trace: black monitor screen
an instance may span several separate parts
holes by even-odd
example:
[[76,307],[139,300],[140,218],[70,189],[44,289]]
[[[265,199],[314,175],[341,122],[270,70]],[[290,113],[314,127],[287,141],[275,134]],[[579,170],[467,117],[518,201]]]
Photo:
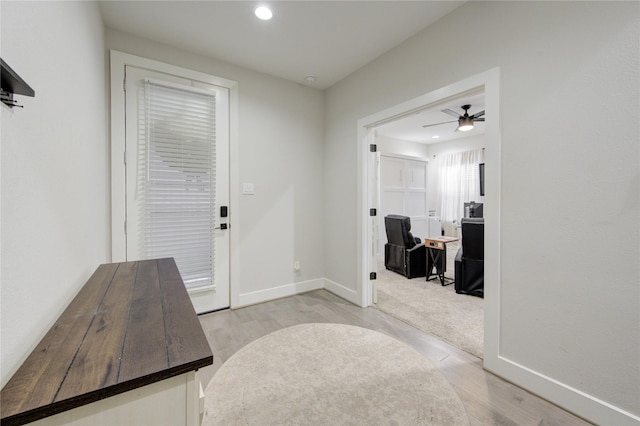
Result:
[[482,218],[483,216],[483,203],[471,202],[467,203],[464,203],[464,206],[465,218]]

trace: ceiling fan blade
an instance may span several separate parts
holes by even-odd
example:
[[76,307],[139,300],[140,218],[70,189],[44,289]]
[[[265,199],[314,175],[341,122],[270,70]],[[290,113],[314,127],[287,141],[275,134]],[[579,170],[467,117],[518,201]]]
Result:
[[457,122],[457,120],[453,121],[451,121],[438,123],[425,125],[421,126],[424,128],[440,125],[445,124]]
[[485,111],[483,111],[485,110],[481,111],[472,115],[471,118],[472,116],[475,120],[476,119],[484,115],[485,115]]
[[485,120],[485,118],[474,118],[473,121],[476,122],[484,122]]
[[458,112],[453,111],[450,109],[445,109],[440,111],[442,111],[442,112],[452,116],[456,118],[457,120],[460,116],[461,118],[461,114],[457,113]]

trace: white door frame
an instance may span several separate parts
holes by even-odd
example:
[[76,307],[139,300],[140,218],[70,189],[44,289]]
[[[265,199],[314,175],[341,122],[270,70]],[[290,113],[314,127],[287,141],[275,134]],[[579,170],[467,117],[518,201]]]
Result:
[[485,110],[492,119],[485,122],[485,163],[487,164],[485,178],[486,191],[484,212],[485,222],[485,274],[484,363],[485,367],[496,366],[499,361],[500,299],[500,254],[501,174],[500,77],[499,67],[476,75],[358,120],[357,124],[358,146],[358,251],[357,290],[362,307],[371,306],[373,297],[372,283],[369,279],[369,263],[368,248],[372,245],[371,221],[378,219],[369,215],[369,208],[380,208],[370,204],[368,189],[376,171],[371,169],[368,159],[369,151],[367,135],[371,129],[381,124],[426,108],[426,107],[461,94],[483,88],[485,93]]
[[233,189],[238,188],[239,176],[238,160],[239,156],[238,137],[238,82],[217,77],[204,73],[141,57],[117,51],[111,49],[110,53],[111,139],[111,208],[112,262],[121,262],[126,260],[126,239],[124,226],[125,220],[125,198],[118,196],[115,188],[125,188],[125,165],[124,161],[125,143],[125,94],[123,89],[126,65],[162,72],[208,83],[229,89],[229,100],[230,104],[229,119],[229,182],[230,192],[228,221],[230,232],[230,282],[230,304],[232,308],[238,305],[239,291],[237,280],[239,269],[239,263],[237,252],[239,245],[238,232],[233,231],[233,225],[239,223],[239,213],[237,209],[239,205],[239,192]]

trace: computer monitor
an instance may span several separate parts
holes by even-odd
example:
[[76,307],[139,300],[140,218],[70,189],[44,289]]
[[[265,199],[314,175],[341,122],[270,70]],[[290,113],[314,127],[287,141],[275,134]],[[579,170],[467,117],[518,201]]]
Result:
[[468,203],[464,203],[464,218],[483,218],[483,203],[479,203],[472,201]]

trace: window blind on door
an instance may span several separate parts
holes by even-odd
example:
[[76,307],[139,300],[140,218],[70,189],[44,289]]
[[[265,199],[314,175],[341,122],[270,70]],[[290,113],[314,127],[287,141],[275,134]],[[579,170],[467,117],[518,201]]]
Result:
[[144,126],[140,135],[145,141],[138,154],[138,196],[143,198],[141,205],[143,211],[137,213],[141,221],[140,246],[146,258],[173,257],[187,288],[215,287],[214,275],[215,255],[214,237],[216,216],[215,172],[215,93],[170,86],[147,81],[145,85],[144,120],[138,120]]

